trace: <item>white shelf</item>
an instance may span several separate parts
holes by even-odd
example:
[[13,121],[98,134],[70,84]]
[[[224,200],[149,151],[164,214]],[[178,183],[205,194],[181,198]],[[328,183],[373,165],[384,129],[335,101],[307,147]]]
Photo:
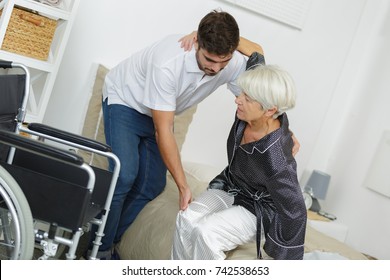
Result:
[[[14,4],[15,5],[23,7],[37,12],[42,15],[56,20],[61,19],[65,20],[69,20],[71,15],[72,9],[68,10],[63,10],[63,9],[47,5],[36,1],[30,0],[13,0]],[[71,9],[73,6],[73,2],[75,1],[64,1],[72,4]]]
[[2,50],[0,50],[0,57],[2,60],[15,61],[16,61],[25,65],[30,68],[38,69],[38,70],[46,72],[52,72],[54,69],[54,64],[49,62],[43,61],[28,57],[13,53]]
[[41,122],[44,116],[46,109],[54,84],[59,66],[68,40],[75,16],[80,0],[63,0],[58,8],[44,4],[37,1],[29,0],[2,0],[0,3],[0,9],[2,13],[0,20],[0,46],[2,46],[10,18],[13,10],[15,6],[27,9],[32,11],[37,12],[41,15],[52,19],[57,20],[57,25],[50,48],[48,59],[45,61],[6,51],[0,47],[0,60],[12,61],[24,64],[29,68],[31,76],[30,97],[28,104],[26,122]]

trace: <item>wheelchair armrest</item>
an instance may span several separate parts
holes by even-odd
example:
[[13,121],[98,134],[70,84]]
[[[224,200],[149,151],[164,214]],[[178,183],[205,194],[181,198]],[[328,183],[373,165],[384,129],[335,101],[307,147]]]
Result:
[[53,137],[84,146],[100,151],[105,152],[112,152],[111,147],[107,145],[76,134],[57,129],[40,123],[31,123],[26,127],[32,131],[33,131]]
[[47,145],[41,142],[27,138],[11,132],[0,130],[0,142],[1,142],[7,145],[27,151],[42,155],[47,157],[57,159],[55,160],[60,160],[80,166],[85,162],[82,157],[74,153]]

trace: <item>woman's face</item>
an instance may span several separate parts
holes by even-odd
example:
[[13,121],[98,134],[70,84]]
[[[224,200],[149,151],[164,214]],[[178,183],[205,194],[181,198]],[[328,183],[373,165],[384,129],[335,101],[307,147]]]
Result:
[[252,99],[246,94],[243,92],[237,97],[236,98],[235,102],[237,105],[237,110],[236,114],[239,119],[248,122],[257,121],[263,117],[266,111],[264,110],[262,105],[258,102]]

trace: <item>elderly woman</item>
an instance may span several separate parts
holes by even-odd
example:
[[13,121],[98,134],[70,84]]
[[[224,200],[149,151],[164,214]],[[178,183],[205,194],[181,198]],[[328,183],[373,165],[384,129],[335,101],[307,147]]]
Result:
[[236,99],[237,108],[236,117],[227,141],[228,165],[223,172],[210,182],[208,189],[193,201],[186,210],[178,213],[172,251],[172,259],[225,259],[225,252],[240,245],[257,240],[257,257],[262,259],[261,246],[261,238],[265,238],[263,249],[268,256],[275,259],[303,259],[304,243],[307,214],[300,186],[297,179],[296,162],[292,154],[293,141],[285,111],[295,106],[296,92],[292,78],[287,72],[276,66],[268,65],[259,65],[241,74],[237,82],[243,91]]

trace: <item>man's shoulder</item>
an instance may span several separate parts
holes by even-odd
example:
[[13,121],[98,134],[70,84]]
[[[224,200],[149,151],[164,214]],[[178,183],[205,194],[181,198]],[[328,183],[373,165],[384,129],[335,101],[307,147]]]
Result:
[[170,34],[166,35],[166,36],[162,38],[162,40],[166,40],[171,41],[178,42],[180,38],[181,38],[185,35],[183,34]]
[[179,39],[184,35],[176,34],[169,34],[171,35],[167,35],[161,39],[152,44],[152,47],[175,49],[180,48],[180,44]]
[[148,55],[155,65],[163,66],[170,65],[171,63],[175,64],[179,61],[184,61],[187,52],[180,45],[179,39],[184,35],[174,34],[172,35],[168,35],[156,43],[152,46]]

